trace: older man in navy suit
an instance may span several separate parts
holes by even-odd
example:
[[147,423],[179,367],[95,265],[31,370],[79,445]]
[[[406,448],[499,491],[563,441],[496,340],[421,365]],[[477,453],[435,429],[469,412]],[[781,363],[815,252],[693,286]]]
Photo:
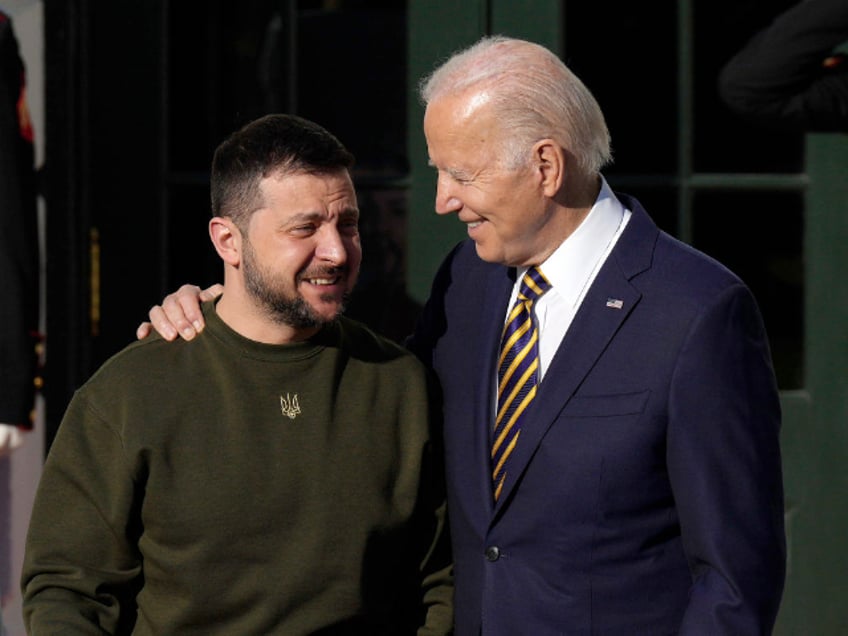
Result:
[[[438,373],[445,396],[447,462],[456,578],[457,631],[462,634],[763,634],[771,631],[784,582],[784,545],[778,397],[763,325],[752,294],[738,278],[715,261],[659,231],[636,199],[613,193],[598,172],[609,159],[609,138],[600,109],[583,84],[548,50],[527,42],[492,37],[451,58],[422,85],[427,106],[424,123],[431,163],[438,172],[436,212],[457,215],[472,239],[457,247],[441,268],[411,345]],[[499,344],[526,273],[538,267],[550,287],[533,302],[526,330],[537,340],[527,348],[536,383],[527,390],[520,415],[500,420],[511,385],[497,377],[501,361],[509,356]]]
[[[460,636],[586,634],[770,634],[785,582],[785,555],[778,396],[765,332],[755,300],[740,279],[714,260],[660,231],[636,199],[612,192],[599,172],[610,158],[609,137],[602,113],[589,91],[549,50],[525,41],[493,37],[453,56],[421,85],[426,107],[424,126],[431,163],[437,172],[436,213],[454,214],[467,226],[469,239],[456,247],[443,263],[409,346],[438,374],[444,393],[449,510],[455,565],[456,631]],[[193,327],[192,289],[185,289],[151,312],[151,320],[168,338]]]

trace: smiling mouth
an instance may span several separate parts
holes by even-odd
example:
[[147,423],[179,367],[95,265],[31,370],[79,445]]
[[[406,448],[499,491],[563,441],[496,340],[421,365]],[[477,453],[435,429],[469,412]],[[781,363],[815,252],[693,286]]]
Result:
[[328,286],[337,284],[341,279],[339,276],[331,278],[306,278],[305,281],[310,284],[318,286]]
[[320,287],[333,286],[342,284],[345,280],[346,268],[340,267],[325,268],[324,271],[306,272],[299,277],[299,281],[315,286]]
[[472,222],[469,222],[467,225],[469,229],[472,229],[477,227],[483,223],[485,221],[476,221]]

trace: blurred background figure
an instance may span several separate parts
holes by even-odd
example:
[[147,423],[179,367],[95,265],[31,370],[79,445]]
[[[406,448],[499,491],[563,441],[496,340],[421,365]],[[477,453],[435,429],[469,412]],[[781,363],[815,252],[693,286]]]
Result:
[[0,307],[0,455],[4,455],[23,442],[22,431],[31,428],[31,413],[34,401],[34,381],[36,363],[35,344],[38,321],[38,253],[36,195],[32,128],[26,103],[25,73],[11,21],[7,15],[0,11],[0,280],[4,301]]
[[719,90],[722,98],[733,111],[756,124],[796,131],[830,132],[835,131],[848,132],[848,63],[845,52],[836,48],[848,42],[848,3],[843,0],[804,0],[778,16],[769,26],[755,35],[723,68],[719,80]]
[[412,332],[415,321],[421,309],[421,304],[410,296],[406,288],[406,251],[408,196],[403,188],[385,187],[381,189],[363,188],[359,196],[359,202],[362,214],[360,229],[364,249],[362,272],[347,310],[348,315],[365,323],[381,334],[396,342],[402,342]]
[[[36,199],[33,141],[33,132],[26,100],[25,73],[11,19],[0,10],[0,291],[3,299],[0,303],[0,471],[8,471],[6,456],[23,443],[27,432],[32,426],[32,413],[34,405],[34,382],[37,361],[35,348],[38,322],[38,280],[39,272]],[[0,543],[0,600],[17,583],[11,579],[10,555],[7,551],[8,542],[3,539]],[[9,497],[0,496],[0,539],[9,535],[10,520]],[[0,634],[5,633],[0,615]]]

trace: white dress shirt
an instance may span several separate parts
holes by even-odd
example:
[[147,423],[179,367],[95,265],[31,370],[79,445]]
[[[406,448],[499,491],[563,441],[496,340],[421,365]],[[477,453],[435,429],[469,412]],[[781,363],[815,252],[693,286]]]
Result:
[[[533,306],[539,330],[539,380],[541,381],[590,286],[613,248],[630,218],[631,214],[615,196],[603,176],[600,192],[588,215],[573,233],[539,267],[552,286]],[[522,277],[528,268],[519,268],[508,307],[507,314],[516,300]]]

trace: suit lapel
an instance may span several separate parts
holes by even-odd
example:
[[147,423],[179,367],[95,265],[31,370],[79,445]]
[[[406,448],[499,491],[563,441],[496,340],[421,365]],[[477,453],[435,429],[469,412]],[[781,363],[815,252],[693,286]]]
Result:
[[515,279],[515,270],[511,268],[496,268],[488,280],[484,301],[480,308],[481,313],[479,323],[481,327],[480,331],[481,371],[477,376],[477,384],[474,389],[475,403],[475,422],[481,424],[475,426],[475,451],[480,467],[480,493],[487,503],[490,513],[494,504],[491,471],[491,438],[494,424],[495,374],[503,325],[508,303]]
[[626,203],[633,213],[627,228],[591,286],[552,361],[528,414],[528,422],[522,429],[519,441],[510,459],[514,478],[508,479],[494,510],[495,516],[506,505],[546,433],[639,301],[641,295],[630,283],[631,277],[648,267],[657,233],[656,227],[634,200]]

